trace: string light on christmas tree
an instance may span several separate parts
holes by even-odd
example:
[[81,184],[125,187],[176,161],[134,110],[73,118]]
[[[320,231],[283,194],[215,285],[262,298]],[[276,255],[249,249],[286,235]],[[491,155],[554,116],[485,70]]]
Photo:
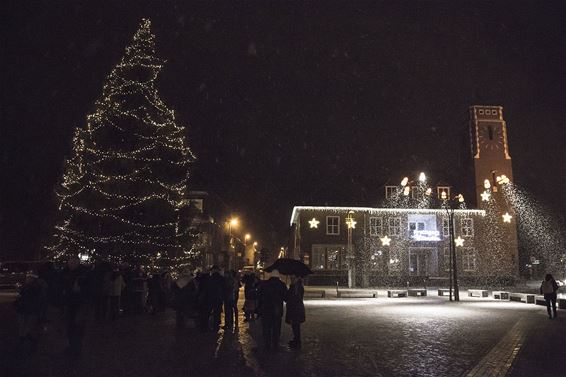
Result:
[[156,253],[159,252],[159,262],[174,265],[186,265],[197,256],[199,247],[193,242],[188,227],[179,227],[181,210],[186,204],[187,185],[190,164],[195,158],[186,142],[185,128],[177,123],[174,112],[159,97],[156,81],[164,62],[155,55],[155,36],[151,33],[149,20],[143,20],[119,63],[112,70],[104,83],[101,96],[95,103],[95,111],[87,116],[85,126],[74,131],[72,154],[66,161],[60,187],[56,190],[61,219],[55,229],[54,241],[47,247],[57,258],[79,252],[113,261],[156,262]]

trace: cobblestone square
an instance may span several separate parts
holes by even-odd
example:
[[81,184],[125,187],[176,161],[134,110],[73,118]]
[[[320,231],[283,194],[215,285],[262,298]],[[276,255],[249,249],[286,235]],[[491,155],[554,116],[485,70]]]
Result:
[[266,351],[261,348],[261,326],[259,321],[240,323],[239,331],[211,333],[200,333],[190,321],[184,329],[176,329],[174,312],[170,310],[155,315],[145,314],[100,324],[89,322],[81,359],[72,364],[64,354],[66,340],[62,329],[55,317],[41,339],[38,351],[30,357],[15,353],[15,317],[7,296],[2,296],[2,366],[9,376],[295,376],[540,376],[566,376],[566,314],[560,309],[557,320],[548,320],[545,307],[529,304],[463,297],[461,303],[450,303],[446,297],[387,298],[381,293],[378,298],[358,299],[312,299],[306,301],[307,320],[303,327],[303,346],[301,350],[289,350],[284,346],[291,337],[290,326],[283,324],[280,351]]

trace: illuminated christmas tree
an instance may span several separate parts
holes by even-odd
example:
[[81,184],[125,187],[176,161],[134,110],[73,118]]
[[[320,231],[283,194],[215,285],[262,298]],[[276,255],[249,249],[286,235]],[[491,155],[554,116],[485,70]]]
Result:
[[57,190],[61,221],[56,227],[53,243],[49,247],[55,259],[74,254],[84,254],[116,262],[127,262],[145,265],[178,266],[189,264],[197,256],[192,251],[188,226],[181,226],[188,221],[183,217],[190,163],[195,159],[185,140],[185,129],[176,122],[174,113],[159,98],[156,81],[164,62],[156,57],[154,35],[150,32],[150,20],[143,20],[121,60],[112,71],[104,84],[101,98],[95,102],[95,111],[87,116],[86,127],[78,127],[74,134],[72,155],[66,162],[61,186]]

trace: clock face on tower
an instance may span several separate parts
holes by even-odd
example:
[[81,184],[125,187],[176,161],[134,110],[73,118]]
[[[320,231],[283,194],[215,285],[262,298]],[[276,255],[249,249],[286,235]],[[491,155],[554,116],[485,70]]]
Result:
[[494,125],[488,125],[481,127],[479,135],[479,144],[480,150],[489,151],[493,151],[502,150],[504,143],[502,131],[500,126]]

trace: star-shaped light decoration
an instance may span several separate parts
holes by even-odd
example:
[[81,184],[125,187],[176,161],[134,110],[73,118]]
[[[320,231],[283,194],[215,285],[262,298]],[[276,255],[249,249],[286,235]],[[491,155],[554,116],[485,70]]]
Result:
[[507,211],[506,213],[502,215],[503,221],[503,222],[508,223],[510,223],[512,218],[512,214],[511,216]]
[[383,246],[390,246],[391,239],[390,239],[387,235],[382,238],[380,238],[381,241]]
[[482,201],[486,202],[489,201],[490,197],[490,194],[487,190],[485,191],[481,194]]
[[459,247],[463,247],[464,243],[465,240],[459,236],[453,241],[455,242],[455,246]]
[[310,225],[311,230],[313,228],[318,228],[318,224],[321,222],[317,220],[317,219],[313,217],[312,220],[308,221]]
[[346,221],[348,228],[353,229],[355,229],[355,227],[357,223],[353,218],[348,218]]

